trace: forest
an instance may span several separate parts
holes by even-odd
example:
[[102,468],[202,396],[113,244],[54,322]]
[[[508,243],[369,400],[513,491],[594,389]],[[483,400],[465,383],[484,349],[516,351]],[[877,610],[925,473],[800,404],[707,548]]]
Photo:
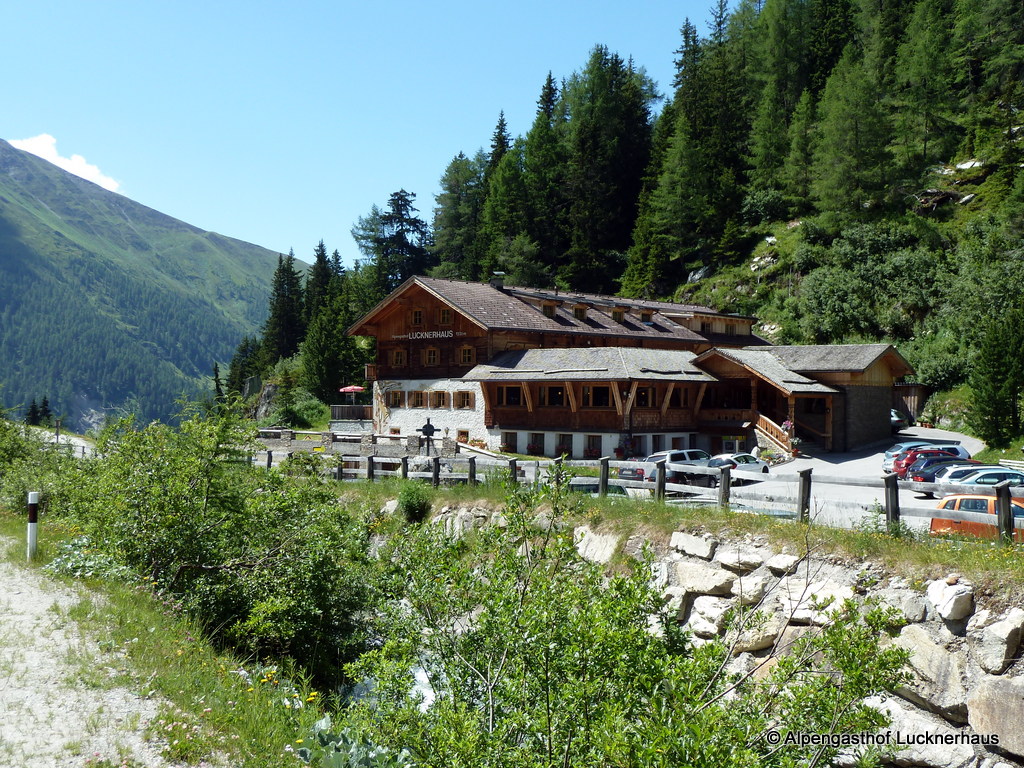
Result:
[[[690,301],[759,317],[758,333],[774,343],[892,342],[916,369],[916,380],[943,392],[967,385],[986,393],[987,432],[1003,432],[1007,409],[1015,409],[1024,377],[1006,362],[1024,351],[1020,332],[1005,332],[1005,313],[1020,305],[1023,285],[1024,180],[1020,121],[1024,56],[1024,8],[1005,0],[743,0],[732,9],[722,0],[712,7],[706,35],[689,19],[681,26],[675,78],[664,95],[636,63],[598,45],[579,71],[540,84],[535,120],[525,136],[511,136],[502,113],[485,149],[459,151],[443,172],[432,212],[420,215],[414,194],[403,189],[359,219],[352,232],[363,257],[344,275],[348,299],[332,305],[336,330],[344,327],[412,274],[477,281],[503,270],[512,284]],[[337,340],[349,349],[345,381],[356,380],[368,349]],[[991,344],[982,373],[973,374],[987,336]]]

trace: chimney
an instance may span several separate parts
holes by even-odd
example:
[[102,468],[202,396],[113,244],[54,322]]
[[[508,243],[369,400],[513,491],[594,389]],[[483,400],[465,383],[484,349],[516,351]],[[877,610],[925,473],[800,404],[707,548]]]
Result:
[[504,286],[505,273],[501,271],[494,271],[489,282],[490,286],[501,291]]

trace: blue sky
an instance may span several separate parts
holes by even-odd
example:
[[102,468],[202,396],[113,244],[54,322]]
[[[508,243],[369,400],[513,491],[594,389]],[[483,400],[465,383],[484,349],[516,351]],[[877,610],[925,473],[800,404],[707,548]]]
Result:
[[359,255],[349,233],[356,220],[401,187],[415,194],[421,217],[431,220],[439,178],[454,155],[487,147],[501,109],[513,135],[525,134],[534,118],[536,100],[549,69],[560,80],[583,68],[593,45],[602,44],[645,69],[664,92],[670,85],[680,28],[687,17],[705,30],[711,2],[524,1],[502,4],[461,1],[362,3],[292,0],[288,2],[163,0],[36,0],[6,7],[0,61],[6,74],[0,117],[0,139],[37,139],[30,145],[76,161],[82,175],[102,176],[123,195],[194,225],[308,260],[319,239],[350,262]]

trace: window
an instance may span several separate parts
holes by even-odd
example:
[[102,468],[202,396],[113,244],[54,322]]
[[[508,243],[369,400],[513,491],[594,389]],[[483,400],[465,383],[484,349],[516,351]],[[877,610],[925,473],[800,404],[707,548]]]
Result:
[[612,317],[613,321],[620,324],[624,322],[625,318],[625,313],[623,309],[617,308],[612,310]]
[[648,310],[644,310],[640,312],[640,318],[641,322],[646,324],[652,322],[653,317],[653,313]]
[[685,408],[689,407],[689,389],[676,386],[671,393],[669,401],[669,406],[673,408]]
[[456,391],[454,400],[456,409],[473,409],[475,402],[475,396],[473,392],[465,391]]
[[664,436],[659,434],[651,435],[651,452],[656,453],[662,451],[664,448]]
[[501,443],[500,450],[504,452],[513,453],[517,452],[517,432],[502,432]]
[[567,457],[571,458],[573,454],[573,438],[571,434],[558,434],[556,440],[556,445],[555,452],[559,455],[565,454]]
[[399,435],[402,433],[401,432],[400,428],[396,427],[391,427],[389,430],[389,434],[392,435]]
[[634,403],[637,408],[650,408],[655,407],[656,403],[655,398],[655,389],[652,387],[639,387],[636,392],[636,395]]
[[412,325],[423,325],[423,310],[417,309],[412,311],[412,320],[411,318]]
[[397,349],[392,351],[391,358],[391,364],[395,367],[404,367],[407,363],[406,351],[403,349]]
[[543,386],[540,392],[540,406],[563,406],[565,402],[565,392],[563,386]]
[[700,325],[700,329],[701,334],[706,335],[711,334],[713,330],[712,323],[707,321],[702,321]]
[[727,335],[737,335],[737,327],[735,323],[726,323],[725,330]]
[[466,346],[460,348],[460,360],[462,365],[473,365],[476,361],[475,357],[476,355],[476,350],[472,347]]
[[550,318],[555,318],[555,306],[551,304],[543,304],[542,307],[542,311],[545,317]]
[[439,310],[438,321],[440,325],[452,325],[452,309],[443,308]]
[[575,319],[581,321],[586,320],[587,316],[587,307],[583,305],[578,305],[573,307],[573,315]]
[[448,397],[449,393],[445,391],[432,391],[430,394],[430,398],[431,408],[438,409],[444,409],[448,408],[449,399]]
[[414,408],[425,408],[427,404],[427,394],[423,391],[413,391],[409,393],[409,407]]
[[527,451],[530,455],[542,455],[544,452],[544,433],[530,433],[528,442]]
[[462,443],[468,443],[469,439],[469,430],[457,430],[457,442]]
[[390,408],[401,408],[404,404],[404,392],[400,390],[387,391],[387,406]]
[[436,366],[439,364],[440,354],[439,349],[433,347],[429,347],[423,351],[423,363],[427,366]]
[[585,435],[585,446],[584,455],[588,458],[597,458],[601,456],[602,448],[602,439],[601,435]]
[[602,407],[610,407],[611,401],[610,388],[607,386],[584,386],[582,389],[582,406],[587,407],[599,408]]
[[498,389],[498,406],[516,407],[522,405],[522,391],[520,386],[500,386]]

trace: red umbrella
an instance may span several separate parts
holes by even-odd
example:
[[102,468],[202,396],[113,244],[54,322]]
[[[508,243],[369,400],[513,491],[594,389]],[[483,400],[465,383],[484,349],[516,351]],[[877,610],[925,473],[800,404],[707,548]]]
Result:
[[347,393],[351,395],[351,399],[353,404],[355,399],[355,394],[360,392],[364,392],[365,388],[361,386],[357,385],[348,385],[338,390],[342,393]]

